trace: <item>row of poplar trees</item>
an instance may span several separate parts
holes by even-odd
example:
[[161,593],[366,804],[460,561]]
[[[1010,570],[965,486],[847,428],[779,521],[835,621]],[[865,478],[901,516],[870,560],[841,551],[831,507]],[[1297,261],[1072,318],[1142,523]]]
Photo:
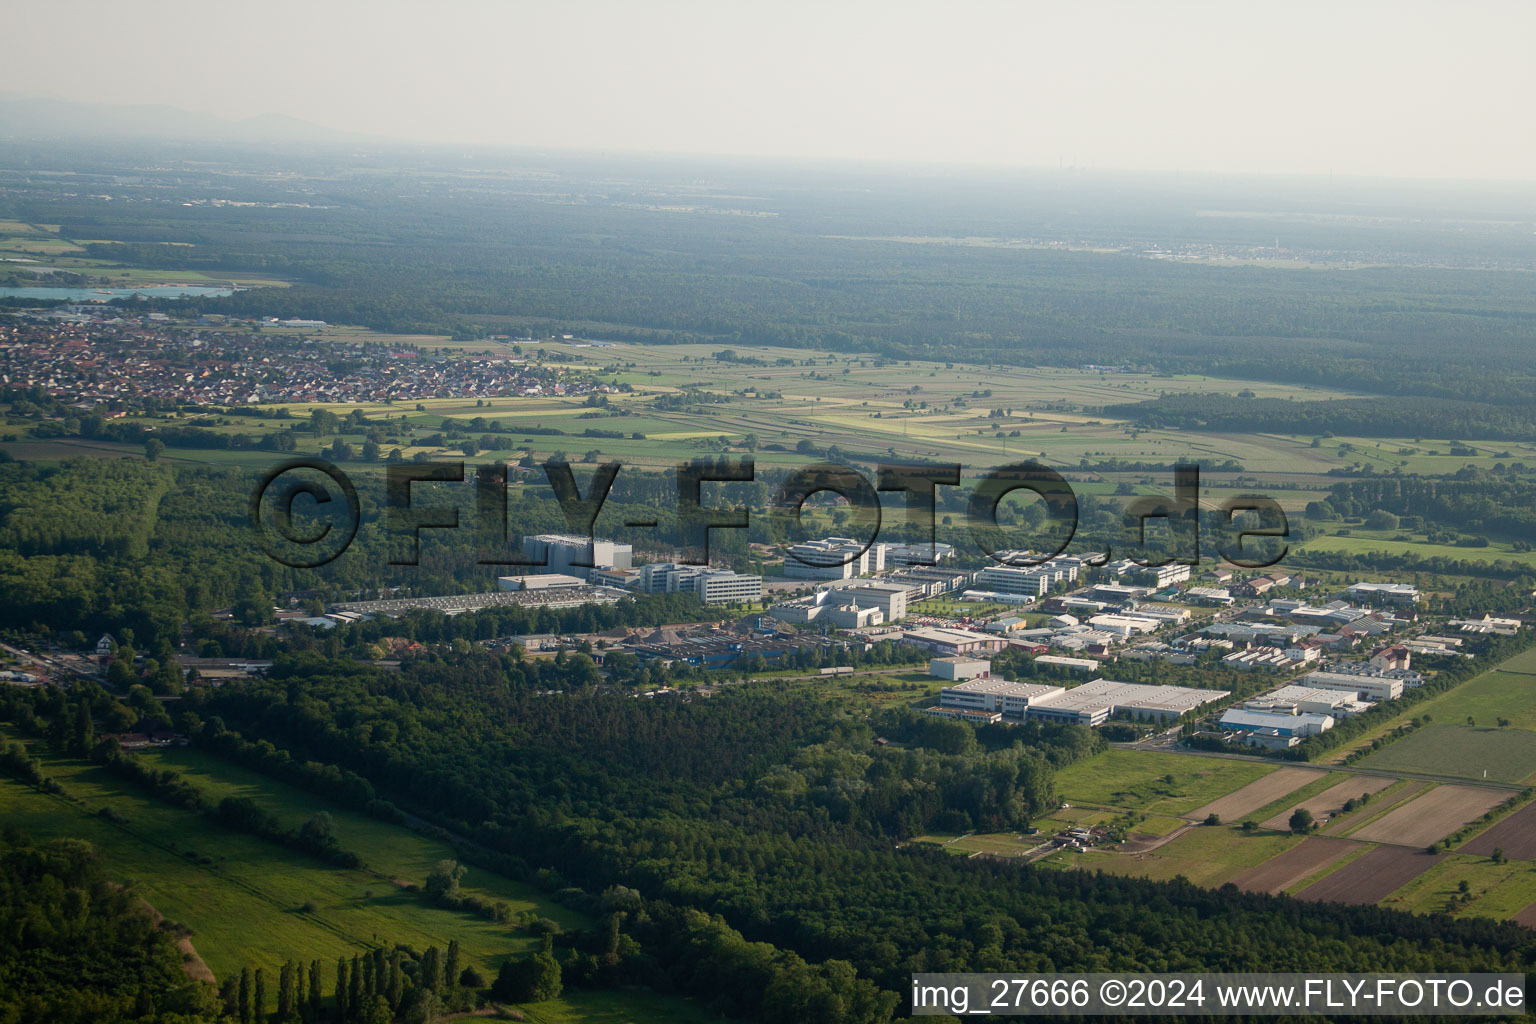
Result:
[[430,1019],[431,1009],[452,996],[463,982],[484,983],[470,972],[461,972],[459,942],[453,939],[445,952],[432,945],[416,960],[397,947],[390,953],[381,947],[349,958],[338,958],[331,1003],[326,1005],[321,961],[287,961],[279,971],[275,987],[275,1012],[270,1011],[269,978],[263,968],[244,967],[239,976],[226,978],[220,989],[224,1016],[243,1024],[390,1024],[414,1008],[425,1019]]

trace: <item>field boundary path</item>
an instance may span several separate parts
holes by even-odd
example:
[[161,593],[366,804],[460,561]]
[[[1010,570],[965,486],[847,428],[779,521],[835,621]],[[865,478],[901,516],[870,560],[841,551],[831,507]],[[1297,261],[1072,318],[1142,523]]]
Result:
[[[177,933],[176,944],[183,955],[182,967],[188,978],[197,981],[204,981],[210,984],[217,984],[217,978],[197,951],[188,934]],[[153,905],[140,898],[139,903],[149,915],[158,928],[164,920],[163,916]]]

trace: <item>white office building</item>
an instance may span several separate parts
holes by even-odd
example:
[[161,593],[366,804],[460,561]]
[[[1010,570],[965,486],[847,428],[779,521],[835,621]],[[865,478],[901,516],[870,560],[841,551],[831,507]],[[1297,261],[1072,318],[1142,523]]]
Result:
[[1028,709],[1035,703],[1060,695],[1064,688],[1055,685],[1014,682],[1000,679],[978,678],[944,688],[941,692],[940,703],[942,707],[1001,713],[1006,720],[1022,721]]
[[880,544],[865,545],[855,539],[835,537],[792,545],[788,548],[784,562],[784,575],[788,579],[830,580],[847,579],[883,571],[886,563],[886,545]]
[[762,596],[762,576],[741,574],[725,569],[702,569],[691,581],[693,591],[703,604],[742,604],[760,600]]
[[1160,589],[1189,580],[1191,576],[1191,566],[1182,564],[1170,563],[1161,566],[1141,568],[1137,573],[1139,577],[1145,580],[1155,588]]
[[1408,584],[1376,582],[1361,582],[1348,587],[1344,593],[1348,600],[1364,604],[1412,604],[1418,601],[1420,595],[1417,588]]
[[977,575],[975,583],[977,589],[1004,594],[1015,594],[1030,597],[1044,596],[1057,584],[1076,581],[1079,573],[1077,559],[1070,560],[1055,560],[1036,566],[1016,566],[1002,565],[985,567]]
[[921,567],[939,565],[953,560],[955,556],[954,546],[944,543],[936,542],[931,545],[925,544],[896,544],[886,546],[886,563],[893,567]]

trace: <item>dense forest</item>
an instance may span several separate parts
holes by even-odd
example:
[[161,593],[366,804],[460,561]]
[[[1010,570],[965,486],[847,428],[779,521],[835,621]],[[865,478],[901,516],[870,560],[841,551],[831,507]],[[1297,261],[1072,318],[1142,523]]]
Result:
[[1104,415],[1130,420],[1146,428],[1175,428],[1216,432],[1259,432],[1376,437],[1458,437],[1524,439],[1536,429],[1536,417],[1528,400],[1499,406],[1479,401],[1418,397],[1406,402],[1400,398],[1347,399],[1308,401],[1261,398],[1237,398],[1227,395],[1208,393],[1169,395],[1145,402],[1104,407]]
[[[900,1009],[911,971],[1298,970],[1319,971],[1520,970],[1536,950],[1528,930],[1480,919],[1416,916],[1370,907],[1314,904],[1239,892],[962,858],[901,841],[930,828],[1020,827],[1054,805],[1054,771],[1101,749],[1094,732],[1074,725],[978,730],[893,709],[866,720],[831,703],[764,684],[732,687],[707,700],[640,701],[576,686],[557,698],[545,678],[514,656],[469,652],[415,660],[393,674],[309,654],[280,655],[269,678],[243,687],[193,690],[168,712],[200,748],[390,820],[425,820],[456,845],[464,861],[534,882],[603,923],[546,951],[552,983],[596,988],[635,983],[693,994],[733,1017],[789,1024],[887,1021]],[[77,706],[48,691],[11,691],[0,715],[65,752],[84,752],[166,800],[186,799],[187,784],[170,772],[140,772],[112,741],[92,739],[94,724],[120,714],[116,700],[98,687]],[[388,948],[350,990],[382,1000],[390,1014],[411,999],[454,997],[438,963],[410,957],[402,966],[413,983],[391,993]],[[491,989],[526,992],[540,985],[538,958],[513,963]],[[267,983],[293,993],[295,1012],[306,1012],[296,978],[329,980],[330,970],[295,964]],[[267,836],[334,863],[339,853],[297,834]],[[232,828],[253,828],[227,801],[204,809]],[[238,981],[222,1005],[239,1013]],[[29,777],[24,756],[6,770]]]
[[160,929],[132,891],[109,881],[99,856],[88,843],[67,839],[37,844],[8,828],[0,836],[0,1020],[22,1024],[114,1024],[121,1021],[177,1021],[189,1024],[212,1019],[212,992],[183,975],[181,954],[171,933]]
[[[1099,741],[1076,726],[1008,730],[997,747],[985,747],[970,728],[894,713],[869,723],[844,718],[821,705],[751,686],[701,703],[659,704],[599,698],[556,702],[519,695],[515,675],[485,659],[477,668],[424,664],[401,680],[366,676],[317,661],[283,663],[263,685],[219,694],[192,711],[211,742],[223,728],[258,733],[300,760],[328,758],[370,780],[381,796],[534,867],[557,868],[563,880],[595,893],[618,883],[671,906],[716,912],[748,938],[793,950],[808,960],[844,959],[888,991],[902,991],[909,971],[957,969],[1170,969],[1196,963],[1207,969],[1409,969],[1413,964],[1512,963],[1530,954],[1528,932],[1491,923],[1411,918],[1372,908],[1324,907],[1184,885],[1110,879],[956,858],[895,843],[925,828],[1003,827],[1027,821],[1051,803],[1053,767],[1088,755]],[[875,743],[878,734],[902,739],[900,750]]]

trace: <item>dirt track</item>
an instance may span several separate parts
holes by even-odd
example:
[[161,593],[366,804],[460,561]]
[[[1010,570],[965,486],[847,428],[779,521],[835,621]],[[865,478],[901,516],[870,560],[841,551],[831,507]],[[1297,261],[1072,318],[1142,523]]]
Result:
[[[177,934],[176,945],[183,955],[183,970],[190,979],[216,984],[217,979],[195,948],[189,937]],[[149,903],[141,900],[141,904],[157,926],[163,921],[163,915]]]

